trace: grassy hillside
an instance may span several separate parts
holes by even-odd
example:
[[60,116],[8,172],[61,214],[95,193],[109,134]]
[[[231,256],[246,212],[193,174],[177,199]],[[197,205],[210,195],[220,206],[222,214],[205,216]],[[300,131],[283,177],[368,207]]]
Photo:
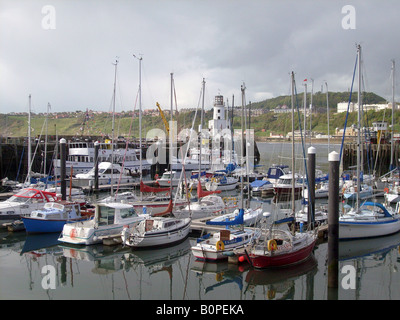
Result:
[[[76,112],[68,114],[58,114],[57,120],[54,115],[48,119],[48,135],[55,135],[57,130],[58,136],[67,135],[111,135],[112,129],[112,117],[109,113],[92,114],[84,126],[85,112]],[[270,132],[284,134],[291,130],[291,114],[275,114],[271,111],[261,115],[251,117],[250,122],[257,136],[269,136]],[[27,136],[28,119],[26,115],[20,115],[0,114],[0,135],[5,136]],[[312,116],[312,131],[327,134],[326,93],[317,93],[312,97],[316,112]],[[340,93],[329,92],[330,116],[330,134],[335,134],[335,128],[344,128],[346,113],[336,114],[336,106],[338,102],[348,101],[350,93],[344,92]],[[138,117],[133,117],[127,113],[116,116],[115,135],[139,137],[138,127]],[[252,109],[273,109],[280,105],[290,105],[290,96],[282,96],[250,104]],[[385,120],[391,124],[391,110],[375,112],[370,111],[364,115],[365,126],[371,126],[372,122]],[[142,124],[143,137],[148,130],[155,128],[165,130],[161,117],[157,116],[144,116]],[[32,131],[32,136],[45,135],[45,116],[32,115],[31,119]],[[195,111],[179,112],[178,123],[179,128],[190,128],[194,117]],[[384,99],[372,93],[364,93],[364,103],[385,103]],[[357,115],[355,111],[348,116],[348,127],[356,123]],[[400,131],[400,114],[398,111],[395,116],[395,131]],[[208,122],[212,117],[212,109],[205,113],[205,127],[208,127]],[[239,129],[241,125],[241,118],[236,116],[233,123],[234,129]],[[301,114],[299,121],[296,111],[295,129],[298,129],[299,123],[303,126],[304,121]],[[299,94],[296,101],[301,109],[303,102],[303,94]],[[196,122],[195,129],[197,130],[200,119],[199,113]],[[357,92],[352,97],[352,101],[357,102]],[[306,128],[309,129],[309,120]]]

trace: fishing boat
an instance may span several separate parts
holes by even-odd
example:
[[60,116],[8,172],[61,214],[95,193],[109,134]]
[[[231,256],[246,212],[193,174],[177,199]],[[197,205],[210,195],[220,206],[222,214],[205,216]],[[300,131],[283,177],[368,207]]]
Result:
[[11,223],[15,221],[20,219],[25,216],[29,216],[32,211],[35,210],[42,209],[46,203],[61,200],[56,193],[44,191],[39,189],[31,188],[26,188],[21,190],[6,200],[1,202],[0,203],[0,220],[2,224]]
[[[133,183],[137,179],[131,175],[118,164],[113,164],[110,162],[101,162],[98,166],[98,181],[99,185],[111,185],[111,183],[120,184],[129,183]],[[94,186],[95,182],[95,166],[89,172],[75,175],[77,176],[72,179],[72,186],[77,187],[85,187]]]
[[65,224],[58,240],[62,242],[77,245],[90,245],[103,242],[103,239],[113,237],[119,237],[124,226],[131,226],[149,216],[141,212],[137,212],[132,205],[123,203],[99,203],[95,205],[95,214],[93,219],[72,223]]
[[56,202],[49,202],[44,205],[43,209],[32,211],[29,217],[21,217],[27,233],[39,233],[62,232],[64,224],[86,220],[91,216],[88,212],[83,213],[79,203],[60,200]]

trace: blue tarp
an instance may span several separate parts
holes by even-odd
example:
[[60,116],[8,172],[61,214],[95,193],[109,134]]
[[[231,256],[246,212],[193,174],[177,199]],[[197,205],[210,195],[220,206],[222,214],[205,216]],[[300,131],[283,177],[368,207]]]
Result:
[[256,187],[260,187],[265,185],[266,184],[271,184],[271,182],[267,180],[254,180],[250,185],[252,188]]

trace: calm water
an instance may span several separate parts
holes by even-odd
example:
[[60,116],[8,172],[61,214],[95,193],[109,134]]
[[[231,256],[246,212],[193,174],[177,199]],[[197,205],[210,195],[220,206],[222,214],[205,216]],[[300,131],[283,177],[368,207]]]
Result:
[[[51,299],[148,300],[259,300],[280,300],[284,299],[301,300],[328,300],[327,275],[327,242],[321,242],[315,248],[313,257],[304,263],[290,268],[260,271],[254,270],[247,265],[236,265],[225,263],[204,263],[195,260],[189,248],[196,241],[192,238],[177,246],[160,250],[133,251],[129,248],[118,246],[111,247],[100,245],[81,247],[68,247],[57,242],[58,234],[28,236],[24,233],[13,233],[1,232],[0,237],[0,299],[35,299],[46,300]],[[339,273],[339,285],[338,300],[373,299],[400,299],[400,275],[398,271],[400,260],[399,253],[400,233],[387,237],[369,240],[340,242],[340,258],[339,271],[348,266],[354,271],[354,288],[345,289],[346,285],[353,285],[346,276],[350,273]],[[327,171],[327,145],[317,145],[317,165],[321,165],[322,170]],[[46,287],[44,266],[53,266],[56,274],[55,289]],[[267,166],[269,161],[274,161],[264,156],[274,147],[278,148],[278,144],[260,144],[261,157]],[[271,209],[270,203],[253,200],[251,206],[260,205],[267,211]]]

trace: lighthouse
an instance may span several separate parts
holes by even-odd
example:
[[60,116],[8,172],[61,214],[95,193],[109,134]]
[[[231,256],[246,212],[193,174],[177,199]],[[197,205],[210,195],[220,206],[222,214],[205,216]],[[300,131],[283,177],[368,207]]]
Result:
[[225,107],[222,95],[219,95],[215,96],[213,112],[213,119],[209,121],[209,125],[208,125],[210,132],[210,136],[214,136],[219,132],[220,132],[224,129],[230,129],[229,122],[225,117]]

